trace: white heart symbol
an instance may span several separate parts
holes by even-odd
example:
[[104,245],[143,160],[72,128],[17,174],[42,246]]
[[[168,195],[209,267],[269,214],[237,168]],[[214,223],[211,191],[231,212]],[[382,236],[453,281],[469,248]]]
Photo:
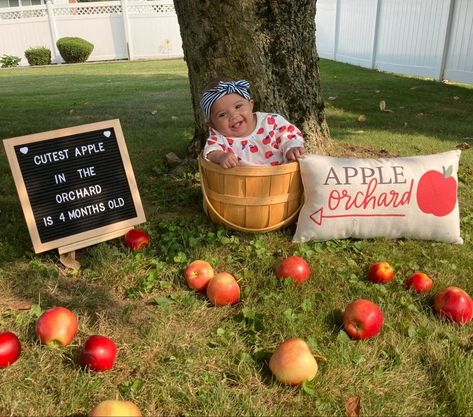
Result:
[[20,150],[21,153],[25,155],[28,153],[28,147],[24,146],[26,147],[21,147]]
[[104,130],[103,135],[108,138],[111,136],[111,132],[107,130],[108,131],[105,131]]

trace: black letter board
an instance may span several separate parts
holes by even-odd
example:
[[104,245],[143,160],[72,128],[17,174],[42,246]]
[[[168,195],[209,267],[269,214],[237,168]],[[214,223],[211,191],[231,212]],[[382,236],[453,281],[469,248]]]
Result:
[[56,248],[63,253],[122,235],[134,225],[145,221],[145,217],[119,120],[106,121],[8,139],[3,141],[34,248],[36,253]]

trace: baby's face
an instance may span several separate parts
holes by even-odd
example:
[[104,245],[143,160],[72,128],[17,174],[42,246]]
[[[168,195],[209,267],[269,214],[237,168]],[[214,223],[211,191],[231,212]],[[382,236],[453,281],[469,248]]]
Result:
[[210,116],[209,125],[223,135],[227,137],[241,137],[249,135],[256,128],[256,117],[253,112],[253,100],[247,100],[238,94],[232,93],[219,98],[212,106]]

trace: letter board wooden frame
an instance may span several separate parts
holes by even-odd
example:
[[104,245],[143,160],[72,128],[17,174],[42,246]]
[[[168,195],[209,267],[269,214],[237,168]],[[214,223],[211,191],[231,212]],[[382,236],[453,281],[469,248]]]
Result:
[[38,253],[57,248],[60,254],[65,253],[123,235],[135,225],[146,221],[140,197],[119,119],[105,121],[11,138],[3,140],[5,149],[35,252]]

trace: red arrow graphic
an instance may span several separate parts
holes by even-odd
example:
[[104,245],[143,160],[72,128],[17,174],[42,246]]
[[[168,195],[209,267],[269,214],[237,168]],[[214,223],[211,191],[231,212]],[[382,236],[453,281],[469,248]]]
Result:
[[323,208],[316,211],[309,216],[311,220],[315,223],[320,226],[323,219],[331,218],[364,217],[405,217],[405,214],[355,214],[333,215],[323,215]]

